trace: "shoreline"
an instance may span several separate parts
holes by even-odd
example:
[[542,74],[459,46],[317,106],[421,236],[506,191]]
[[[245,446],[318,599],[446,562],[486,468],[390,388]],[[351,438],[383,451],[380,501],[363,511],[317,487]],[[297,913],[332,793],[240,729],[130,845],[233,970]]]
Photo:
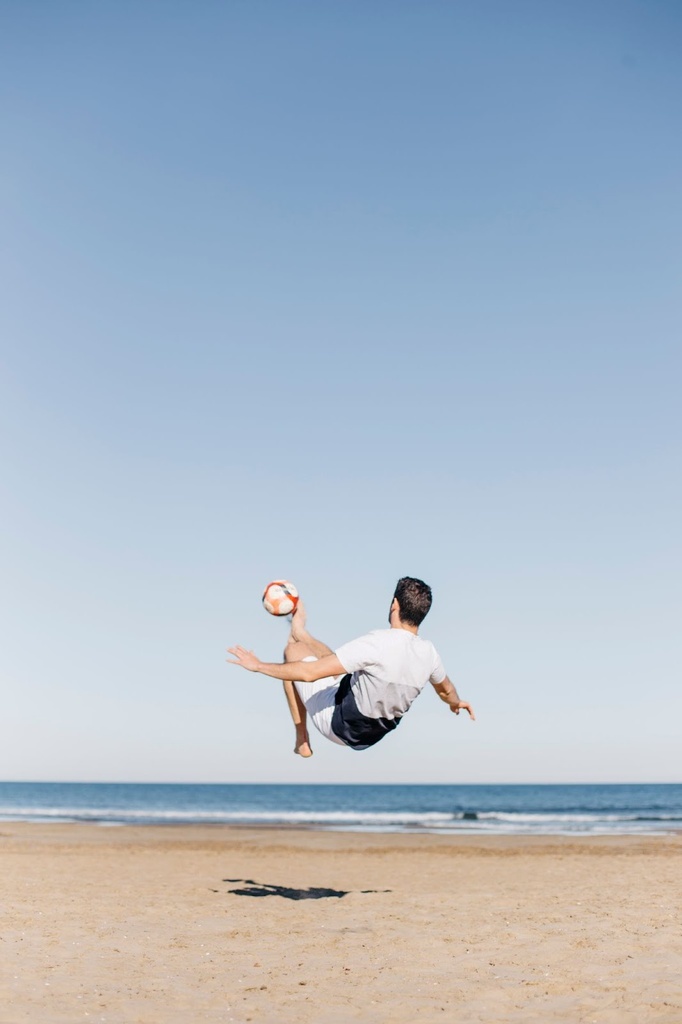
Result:
[[276,837],[280,840],[286,838],[293,846],[303,837],[326,836],[333,845],[352,847],[394,845],[403,848],[421,847],[426,844],[499,849],[549,846],[553,847],[602,845],[625,846],[640,844],[644,848],[650,843],[669,843],[682,851],[682,830],[656,833],[633,832],[629,833],[509,833],[408,829],[392,831],[356,828],[348,828],[302,823],[290,823],[156,822],[147,824],[100,821],[42,821],[9,820],[0,822],[0,841],[40,835],[43,839],[65,839],[72,830],[77,830],[92,843],[99,837],[105,845],[109,838],[115,843],[118,835],[121,842],[129,841],[144,844],[171,836],[179,841],[229,841],[231,837],[269,843]]
[[123,1024],[248,1024],[349,1024],[403,1024],[455,1020],[460,1024],[588,1024],[678,1024],[682,1017],[682,881],[679,870],[682,836],[563,836],[387,834],[226,825],[153,825],[104,828],[93,823],[0,823],[0,897],[3,909],[1,999],[7,1024],[72,1024],[78,1020]]

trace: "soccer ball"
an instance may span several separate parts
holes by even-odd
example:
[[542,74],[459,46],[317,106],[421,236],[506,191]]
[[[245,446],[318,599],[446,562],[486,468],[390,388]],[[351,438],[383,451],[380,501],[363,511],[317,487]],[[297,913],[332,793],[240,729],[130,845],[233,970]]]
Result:
[[297,589],[291,582],[284,580],[275,580],[266,586],[262,599],[266,611],[275,616],[284,616],[293,612],[296,608],[299,598]]

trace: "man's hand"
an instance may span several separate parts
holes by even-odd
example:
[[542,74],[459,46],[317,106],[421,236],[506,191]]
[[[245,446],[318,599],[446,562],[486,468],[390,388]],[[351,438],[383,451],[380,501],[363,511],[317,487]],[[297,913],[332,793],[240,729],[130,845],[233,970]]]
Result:
[[461,710],[466,710],[472,720],[475,720],[475,715],[470,703],[458,700],[450,704],[450,708],[452,712],[458,715]]
[[467,710],[471,720],[475,720],[475,715],[471,706],[469,703],[461,700],[454,685],[447,675],[442,682],[432,684],[436,692],[441,700],[448,704],[452,712],[458,715],[461,710]]
[[227,649],[230,654],[234,655],[234,659],[226,659],[229,663],[238,665],[252,672],[258,672],[261,664],[259,659],[255,655],[253,651],[249,651],[238,645]]

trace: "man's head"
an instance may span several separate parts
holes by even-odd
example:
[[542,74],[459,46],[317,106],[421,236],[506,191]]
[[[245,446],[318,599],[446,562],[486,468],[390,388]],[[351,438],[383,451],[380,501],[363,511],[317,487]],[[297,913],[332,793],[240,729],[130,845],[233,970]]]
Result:
[[403,577],[397,583],[391,607],[392,611],[397,600],[399,617],[402,623],[415,627],[419,626],[427,614],[432,604],[432,595],[431,588],[421,580],[409,577]]

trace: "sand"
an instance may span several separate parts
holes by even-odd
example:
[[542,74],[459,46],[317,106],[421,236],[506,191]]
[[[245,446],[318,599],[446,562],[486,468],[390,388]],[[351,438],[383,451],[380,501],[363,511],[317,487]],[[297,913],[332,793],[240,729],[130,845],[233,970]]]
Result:
[[353,834],[221,827],[106,828],[89,825],[4,824],[0,828],[1,935],[0,940],[0,1020],[2,1024],[92,1021],[128,1024],[193,1024],[197,1022],[459,1022],[602,1022],[613,1024],[682,1023],[682,837],[545,838]]

